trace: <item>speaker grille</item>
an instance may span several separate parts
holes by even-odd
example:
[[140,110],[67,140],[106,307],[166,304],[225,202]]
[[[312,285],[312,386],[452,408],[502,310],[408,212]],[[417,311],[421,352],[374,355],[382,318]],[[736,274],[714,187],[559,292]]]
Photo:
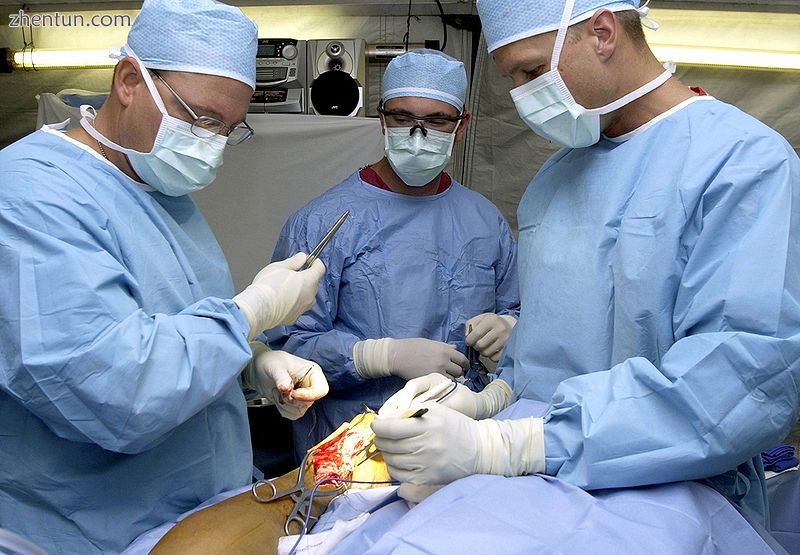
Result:
[[323,73],[312,82],[310,95],[312,104],[316,112],[321,115],[332,115],[349,116],[357,109],[359,101],[359,89],[357,81],[346,72],[334,70]]

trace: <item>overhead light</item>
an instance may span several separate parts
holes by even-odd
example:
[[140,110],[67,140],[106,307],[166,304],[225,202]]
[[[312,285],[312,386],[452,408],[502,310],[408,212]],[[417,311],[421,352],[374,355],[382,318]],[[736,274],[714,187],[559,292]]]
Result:
[[672,61],[678,64],[773,70],[800,70],[800,13],[780,13],[679,9],[653,9],[647,16],[660,24],[659,30],[645,29],[645,33],[651,49],[660,61]]
[[71,50],[27,49],[18,51],[11,50],[7,55],[12,69],[75,69],[108,68],[113,67],[118,61],[110,57],[108,49],[96,50]]
[[671,61],[680,64],[708,66],[717,66],[781,70],[800,70],[800,53],[774,52],[725,48],[707,48],[650,44],[651,48],[656,57],[662,62]]

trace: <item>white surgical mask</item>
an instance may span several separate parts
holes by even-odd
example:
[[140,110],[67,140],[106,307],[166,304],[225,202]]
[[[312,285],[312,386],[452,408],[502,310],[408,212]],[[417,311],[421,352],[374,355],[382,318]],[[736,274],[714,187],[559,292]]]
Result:
[[223,153],[227,142],[226,137],[218,134],[208,138],[198,137],[191,130],[191,124],[169,115],[159,94],[148,72],[141,62],[126,47],[128,54],[137,60],[147,87],[162,115],[161,122],[152,149],[146,153],[123,147],[113,142],[100,133],[94,126],[95,110],[89,105],[81,106],[81,126],[94,138],[105,146],[125,154],[131,166],[138,176],[148,185],[169,196],[181,196],[200,190],[212,183],[216,176],[217,170],[222,164]]
[[574,5],[574,0],[567,0],[555,43],[549,71],[524,85],[512,89],[510,93],[520,116],[533,131],[544,138],[568,148],[578,148],[590,146],[600,141],[600,116],[614,111],[643,96],[666,82],[675,70],[673,66],[651,81],[611,103],[598,108],[587,109],[576,102],[564,82],[558,69],[558,63]]
[[402,127],[398,128],[385,127],[385,151],[388,161],[395,172],[406,185],[413,187],[421,187],[426,185],[439,175],[450,159],[458,125],[453,132],[449,133],[428,129],[426,136],[421,128]]

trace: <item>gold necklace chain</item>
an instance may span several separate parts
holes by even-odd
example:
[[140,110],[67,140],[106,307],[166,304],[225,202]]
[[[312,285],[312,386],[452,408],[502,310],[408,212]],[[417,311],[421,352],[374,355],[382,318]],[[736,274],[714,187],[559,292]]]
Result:
[[100,152],[105,159],[108,160],[108,157],[102,144],[99,140],[96,140],[99,148]]

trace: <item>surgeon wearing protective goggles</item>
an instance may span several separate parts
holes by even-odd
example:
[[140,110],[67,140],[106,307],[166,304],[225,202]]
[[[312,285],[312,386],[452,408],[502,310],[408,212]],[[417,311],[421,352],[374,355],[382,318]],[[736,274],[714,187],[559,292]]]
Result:
[[[648,11],[634,0],[477,0],[488,47],[500,71],[512,81],[511,96],[523,121],[536,133],[562,146],[542,167],[525,192],[518,209],[521,315],[500,361],[498,378],[478,395],[463,388],[419,419],[397,419],[390,416],[444,378],[436,375],[415,379],[385,404],[372,429],[392,475],[404,483],[403,494],[416,500],[436,487],[474,473],[513,476],[544,472],[590,491],[696,479],[716,489],[744,511],[766,523],[764,476],[759,452],[785,438],[798,416],[800,377],[800,161],[784,137],[732,106],[687,88],[656,60],[645,41],[640,20]],[[497,421],[489,418],[518,398],[550,403],[543,418]]]
[[433,372],[466,379],[473,388],[484,387],[465,354],[469,345],[486,357],[497,360],[516,321],[519,300],[516,273],[516,244],[508,225],[495,206],[483,196],[460,185],[444,171],[456,142],[462,137],[471,116],[464,109],[467,87],[466,71],[462,62],[436,50],[416,49],[390,61],[383,76],[380,114],[385,140],[385,156],[373,165],[362,168],[291,216],[279,236],[273,259],[312,247],[345,209],[351,213],[322,256],[328,269],[318,292],[316,306],[293,325],[270,330],[271,345],[320,364],[331,386],[331,395],[315,404],[303,418],[294,423],[295,453],[299,460],[307,449],[362,411],[364,403],[375,410],[410,379]]
[[312,306],[324,266],[319,260],[302,272],[303,252],[264,267],[246,290],[235,296],[227,264],[213,235],[189,194],[212,184],[226,148],[234,148],[253,133],[244,120],[254,85],[257,28],[236,8],[208,0],[145,0],[114,71],[110,95],[99,111],[83,106],[81,127],[65,132],[47,126],[0,151],[0,269],[3,285],[0,306],[0,415],[0,526],[28,538],[51,553],[105,553],[122,551],[138,534],[170,520],[216,494],[251,482],[252,458],[245,402],[238,379],[240,373],[287,417],[297,418],[328,389],[319,365],[248,340],[268,328],[291,323]]

